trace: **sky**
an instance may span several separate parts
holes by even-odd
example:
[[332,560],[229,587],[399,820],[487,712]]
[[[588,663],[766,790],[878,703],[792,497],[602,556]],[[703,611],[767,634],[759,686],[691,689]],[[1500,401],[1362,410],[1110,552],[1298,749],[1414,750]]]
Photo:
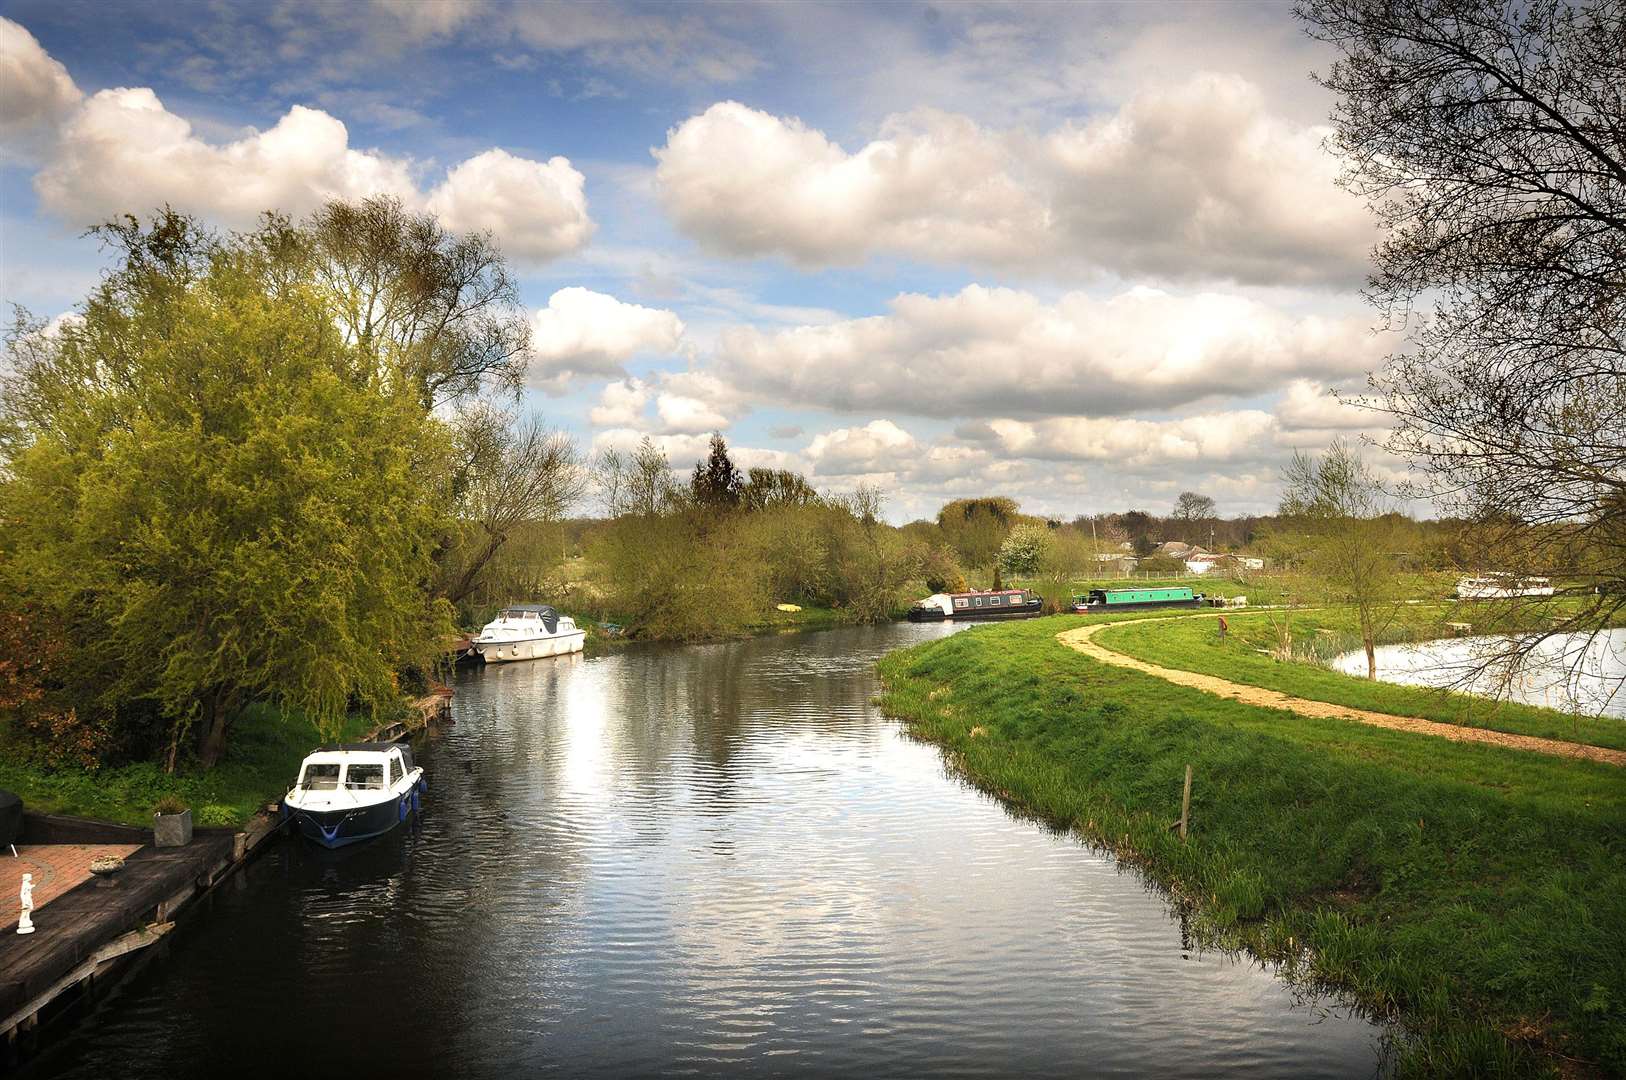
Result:
[[[929,516],[953,497],[1010,494],[1027,512],[1058,517],[1135,508],[1166,514],[1183,489],[1212,495],[1222,515],[1271,512],[1290,455],[1382,432],[1380,415],[1342,402],[1397,345],[1358,296],[1376,229],[1364,205],[1336,185],[1340,163],[1323,147],[1332,100],[1310,77],[1331,58],[1299,30],[1288,4],[655,4],[402,0],[122,3],[106,0],[0,0],[0,301],[49,318],[72,310],[94,285],[104,257],[83,229],[116,213],[145,214],[166,203],[226,228],[250,226],[267,207],[301,216],[326,200],[390,193],[456,231],[489,230],[512,267],[534,331],[525,406],[595,450],[652,438],[685,470],[721,430],[740,465],[795,468],[829,492],[878,485],[894,522]],[[1380,472],[1399,466],[1371,448]]]

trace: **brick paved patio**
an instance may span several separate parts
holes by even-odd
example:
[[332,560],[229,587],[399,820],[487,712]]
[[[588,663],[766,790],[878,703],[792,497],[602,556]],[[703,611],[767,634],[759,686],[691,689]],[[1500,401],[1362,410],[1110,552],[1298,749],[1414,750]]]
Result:
[[140,845],[96,844],[21,845],[17,846],[18,857],[13,858],[8,848],[0,847],[0,925],[14,924],[20,911],[19,897],[22,873],[33,874],[33,898],[36,911],[92,876],[88,868],[92,860],[105,854],[127,858],[139,849]]

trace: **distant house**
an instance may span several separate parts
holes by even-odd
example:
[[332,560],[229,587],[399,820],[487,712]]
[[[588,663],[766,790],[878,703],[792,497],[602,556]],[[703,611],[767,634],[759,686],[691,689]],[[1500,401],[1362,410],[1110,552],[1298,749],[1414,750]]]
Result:
[[1154,550],[1154,554],[1163,555],[1182,560],[1190,558],[1194,555],[1204,553],[1202,548],[1179,541],[1168,541],[1158,545]]
[[1187,569],[1192,573],[1201,574],[1217,569],[1223,572],[1261,570],[1265,569],[1265,560],[1261,558],[1224,553],[1211,553],[1203,552],[1199,549],[1185,560]]

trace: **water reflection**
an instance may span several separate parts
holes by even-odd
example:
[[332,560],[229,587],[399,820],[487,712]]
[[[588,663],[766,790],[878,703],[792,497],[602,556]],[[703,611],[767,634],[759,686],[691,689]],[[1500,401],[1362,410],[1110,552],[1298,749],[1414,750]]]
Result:
[[[35,1075],[217,1076],[228,1047],[235,1071],[431,1075],[954,1075],[1367,1076],[1378,1066],[1378,1032],[1364,1022],[1295,1001],[1287,988],[1242,959],[1192,952],[1156,892],[1072,839],[1019,819],[950,775],[936,749],[909,740],[874,710],[873,660],[896,645],[953,628],[903,625],[690,648],[634,648],[609,656],[507,665],[470,673],[457,684],[456,727],[422,754],[432,787],[418,826],[340,853],[287,842],[249,869],[252,888],[220,892],[211,915],[184,928],[176,949],[32,1068]],[[362,1035],[380,1017],[388,1032]]]
[[[1586,715],[1626,717],[1626,629],[1615,629],[1596,634],[1561,634],[1536,642],[1526,658],[1516,661],[1505,660],[1507,637],[1474,637],[1378,647],[1375,653],[1379,679],[1390,682],[1453,689]],[[1367,662],[1363,651],[1337,656],[1332,666],[1348,674],[1366,676]]]

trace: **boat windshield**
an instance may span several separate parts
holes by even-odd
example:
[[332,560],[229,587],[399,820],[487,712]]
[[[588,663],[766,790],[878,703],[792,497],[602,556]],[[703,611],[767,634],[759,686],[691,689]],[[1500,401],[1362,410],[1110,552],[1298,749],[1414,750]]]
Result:
[[332,790],[338,787],[340,768],[339,764],[313,763],[305,767],[300,784],[301,790]]
[[345,788],[351,790],[381,789],[385,787],[384,778],[384,767],[382,763],[376,764],[350,764],[347,768],[345,778]]

